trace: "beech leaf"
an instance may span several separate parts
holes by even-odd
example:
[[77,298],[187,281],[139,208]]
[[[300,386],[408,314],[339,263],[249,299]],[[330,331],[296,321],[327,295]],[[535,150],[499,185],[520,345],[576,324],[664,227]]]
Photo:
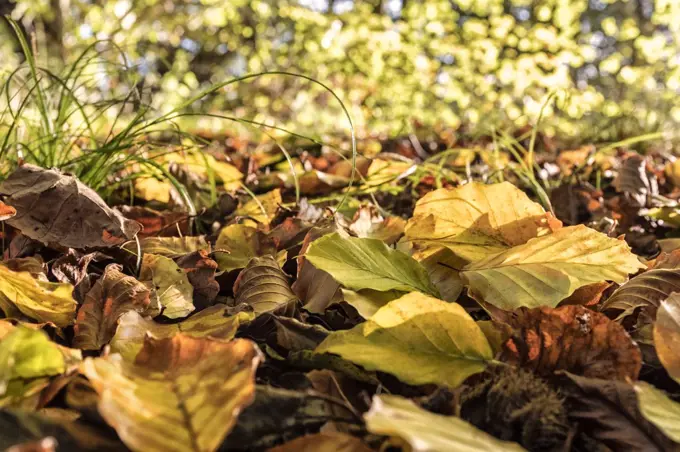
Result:
[[517,245],[525,243],[530,239],[549,232],[547,214],[540,205],[530,200],[524,192],[508,182],[490,185],[473,182],[454,189],[439,189],[427,194],[417,202],[413,216],[408,222],[405,229],[406,238],[420,248],[447,247],[457,255],[471,262],[479,260]]
[[493,356],[491,348],[483,332],[461,306],[455,303],[449,303],[414,291],[387,304],[376,312],[369,320],[349,330],[332,332],[317,348],[314,353],[333,353],[368,370],[378,370],[392,374],[404,382],[415,385],[432,383],[449,385],[455,387],[470,375],[483,371]]
[[645,382],[638,382],[635,386],[635,390],[638,399],[640,411],[644,417],[658,428],[667,436],[676,443],[680,443],[680,403],[673,401],[662,391]]
[[100,414],[117,432],[123,442],[133,451],[178,451],[211,452],[217,449],[236,422],[239,412],[253,400],[255,391],[254,376],[261,357],[256,345],[250,341],[241,339],[227,342],[178,334],[171,338],[157,339],[148,337],[134,363],[124,362],[119,354],[86,359],[81,366],[82,373],[86,375],[99,395],[98,408]]
[[607,280],[622,283],[633,273],[645,267],[630,250],[624,241],[610,238],[603,234],[582,225],[561,228],[552,234],[532,239],[525,243],[466,266],[461,273],[463,280],[469,285],[472,296],[502,309],[510,310],[520,307],[556,306],[559,302],[568,297],[577,289],[586,285]]
[[253,257],[258,257],[276,254],[276,247],[272,240],[268,239],[265,234],[256,228],[241,224],[232,224],[222,229],[215,243],[216,255],[215,259],[217,262],[221,271],[229,272],[238,269],[244,268]]
[[51,322],[60,327],[65,327],[73,323],[78,305],[72,296],[73,286],[69,284],[45,282],[35,279],[29,272],[23,271],[19,272],[13,271],[0,263],[0,308],[4,313],[6,317],[15,317],[21,314],[33,319],[43,322]]
[[178,333],[197,338],[206,337],[225,340],[231,340],[237,332],[239,326],[253,319],[255,314],[248,312],[240,312],[231,316],[227,315],[225,305],[216,305],[207,308],[178,323],[168,324],[161,324],[141,315],[133,310],[127,312],[120,317],[116,332],[110,344],[112,352],[120,353],[125,359],[133,360],[141,349],[147,334],[151,334],[154,338],[166,338],[171,337]]
[[601,310],[605,312],[616,312],[619,320],[634,313],[636,309],[644,309],[653,319],[660,303],[667,298],[674,292],[680,292],[680,269],[655,268],[636,276],[616,290],[602,305]]
[[654,344],[659,359],[670,376],[680,384],[680,293],[672,293],[669,298],[661,302],[657,311],[656,318],[653,329]]
[[275,260],[272,256],[254,257],[239,275],[234,285],[234,296],[236,304],[244,303],[253,308],[256,314],[274,311],[278,309],[285,309],[290,305],[298,300],[289,285],[287,278]]
[[86,350],[97,350],[108,343],[114,335],[119,318],[127,311],[134,310],[142,314],[158,315],[158,309],[150,300],[150,291],[146,286],[135,279],[122,273],[122,267],[116,264],[110,264],[106,268],[104,273],[86,295],[84,303],[79,309],[74,331],[73,345],[78,348]]
[[438,291],[430,281],[426,270],[415,259],[400,251],[389,248],[386,244],[376,239],[342,238],[337,232],[320,238],[310,244],[305,256],[315,267],[328,273],[335,279],[346,287],[353,290],[370,289],[380,291],[398,290],[406,292],[418,291],[438,297]]
[[450,451],[473,452],[485,451],[489,452],[508,451],[520,452],[525,450],[519,444],[500,440],[478,429],[473,425],[457,417],[440,415],[429,412],[407,399],[392,395],[375,395],[370,409],[364,416],[366,423],[366,427],[371,433],[391,436],[407,443],[412,451]]
[[194,289],[189,280],[186,273],[171,259],[160,255],[144,254],[138,279],[150,289],[151,294],[163,308],[162,315],[171,319],[187,317],[195,308],[192,302]]
[[370,452],[374,449],[370,448],[359,439],[355,437],[340,433],[334,432],[329,433],[320,433],[303,436],[268,450],[268,452]]
[[8,224],[20,230],[24,235],[44,243],[54,243],[71,248],[106,247],[117,245],[133,238],[141,228],[137,222],[125,219],[119,212],[108,207],[99,195],[73,176],[62,173],[56,169],[44,169],[33,165],[25,164],[17,169],[5,180],[0,185],[0,193],[6,204],[17,210],[16,215],[6,220]]

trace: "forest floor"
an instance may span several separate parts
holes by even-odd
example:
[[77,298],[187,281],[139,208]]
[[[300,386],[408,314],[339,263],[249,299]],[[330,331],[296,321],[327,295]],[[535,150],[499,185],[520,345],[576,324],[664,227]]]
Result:
[[678,450],[680,446],[680,205],[680,166],[669,146],[636,140],[570,149],[533,131],[469,138],[448,130],[388,140],[361,140],[355,154],[344,144],[250,142],[232,137],[204,137],[203,144],[169,144],[152,157],[154,170],[139,173],[135,162],[124,168],[85,168],[83,180],[64,171],[24,164],[8,171],[0,185],[3,259],[0,263],[0,428],[0,448],[16,452],[57,450],[212,451],[216,450],[329,451],[409,450],[428,451]]

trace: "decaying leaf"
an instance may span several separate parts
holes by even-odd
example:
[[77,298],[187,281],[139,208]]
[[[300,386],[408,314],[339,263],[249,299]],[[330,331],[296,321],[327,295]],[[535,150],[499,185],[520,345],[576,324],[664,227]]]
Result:
[[402,397],[390,395],[375,395],[371,408],[365,415],[367,429],[372,433],[391,436],[410,446],[408,450],[417,451],[486,451],[490,452],[505,451],[525,451],[520,445],[500,440],[478,429],[471,424],[457,417],[440,415],[429,412],[421,408],[411,401]]
[[317,268],[310,262],[306,259],[305,254],[311,243],[315,240],[327,233],[333,231],[329,228],[312,228],[306,235],[302,244],[297,260],[297,264],[298,272],[296,281],[292,285],[292,289],[304,304],[305,309],[315,313],[323,313],[329,305],[342,301],[342,297],[340,285],[330,274]]
[[72,296],[73,286],[67,284],[46,282],[37,280],[28,271],[16,272],[0,264],[0,308],[4,313],[6,317],[14,317],[22,315],[43,322],[51,322],[60,327],[71,325],[75,319],[77,304]]
[[405,233],[408,240],[421,248],[446,247],[468,261],[473,262],[515,246],[525,243],[530,239],[549,232],[546,212],[540,205],[532,201],[519,189],[507,182],[493,185],[487,185],[474,182],[454,189],[440,189],[429,193],[418,201],[412,218],[407,223]]
[[352,290],[370,289],[379,291],[398,290],[407,292],[418,291],[432,295],[437,296],[438,292],[431,282],[425,269],[413,258],[400,251],[389,248],[384,242],[375,239],[343,238],[336,232],[316,240],[309,247],[305,256],[315,267],[329,273],[340,283]]
[[79,309],[74,331],[73,345],[78,348],[86,350],[97,350],[108,343],[114,335],[119,318],[126,312],[132,310],[136,311],[143,315],[158,315],[159,307],[151,302],[149,289],[134,278],[122,273],[122,267],[116,264],[110,264],[106,268],[104,273],[87,294],[84,303]]
[[677,443],[680,443],[680,403],[673,401],[661,391],[649,384],[644,382],[638,382],[635,386],[640,411],[645,418],[659,429],[669,438]]
[[220,290],[220,286],[216,279],[216,273],[218,269],[218,263],[210,257],[207,251],[203,250],[199,250],[188,254],[176,259],[177,265],[185,271],[189,281],[193,288],[193,303],[198,309],[202,309],[213,304],[218,295]]
[[[141,248],[143,253],[155,254],[173,258],[182,256],[196,251],[203,250],[210,252],[210,246],[203,236],[186,236],[184,237],[146,237],[140,241]],[[136,254],[137,251],[135,243],[126,244],[125,248]]]
[[333,332],[320,344],[314,353],[334,353],[369,370],[378,370],[392,374],[404,382],[416,385],[432,383],[457,386],[468,376],[483,371],[488,361],[492,359],[492,350],[484,334],[460,305],[439,300],[414,291],[389,303],[377,311],[370,319],[350,330]]
[[276,247],[274,241],[270,239],[261,231],[253,227],[241,224],[232,224],[222,229],[216,241],[216,255],[215,259],[219,266],[220,270],[228,272],[234,270],[244,268],[253,257],[259,257],[269,255],[276,255]]
[[673,269],[657,268],[645,272],[633,278],[614,292],[602,305],[601,310],[605,312],[617,312],[617,319],[621,319],[634,313],[636,309],[644,309],[653,319],[660,302],[669,297],[671,293],[676,291],[680,292],[680,269]]
[[87,358],[80,368],[93,385],[99,395],[98,409],[108,424],[115,428],[124,443],[135,452],[148,450],[213,452],[233,427],[241,410],[253,401],[255,393],[254,375],[261,358],[256,345],[250,341],[240,339],[229,342],[178,334],[170,338],[158,339],[148,338],[133,364],[125,362],[116,354],[101,358]]
[[297,297],[290,288],[287,278],[275,260],[272,256],[252,258],[246,267],[239,275],[234,285],[234,295],[236,304],[245,304],[253,308],[256,314],[274,311],[278,309],[284,309],[298,301]]
[[551,234],[529,240],[526,244],[517,246],[468,265],[461,273],[463,280],[469,285],[472,296],[502,309],[514,309],[518,307],[556,306],[559,302],[571,295],[575,290],[586,285],[603,281],[625,282],[629,274],[645,268],[624,241],[610,238],[603,234],[582,225],[561,228]]
[[609,450],[664,451],[677,450],[677,445],[670,440],[641,414],[633,385],[619,381],[581,377],[564,372],[560,379],[561,391],[566,398],[569,420],[578,423],[578,428]]
[[371,238],[380,240],[390,245],[396,243],[403,233],[406,222],[402,218],[393,216],[385,218],[381,215],[373,205],[368,205],[359,207],[352,221],[347,228],[359,238]]
[[650,203],[653,196],[658,195],[658,184],[655,176],[647,171],[647,159],[641,155],[636,153],[632,153],[624,160],[617,177],[613,183],[618,192],[622,192],[635,206],[642,207]]
[[134,310],[128,311],[121,316],[114,336],[110,343],[112,352],[120,353],[127,360],[133,360],[141,349],[147,333],[156,338],[169,338],[179,333],[196,338],[206,337],[224,340],[229,340],[233,338],[239,326],[253,319],[255,314],[248,312],[240,312],[234,315],[227,315],[225,305],[216,305],[207,308],[178,323],[168,324],[158,323],[149,318],[144,317]]
[[680,383],[680,293],[674,292],[666,300],[661,302],[656,314],[656,320],[653,327],[654,344],[659,359],[670,376]]
[[558,370],[566,370],[572,373],[588,377],[618,380],[637,379],[641,366],[641,354],[639,348],[631,339],[622,326],[600,313],[595,312],[581,306],[573,305],[554,309],[546,307],[531,309],[522,308],[507,316],[505,320],[513,329],[512,337],[507,341],[501,359],[511,364],[530,369],[542,375],[548,375]]
[[355,437],[340,433],[316,433],[318,434],[307,435],[268,450],[268,452],[369,452],[374,450],[370,448],[359,439]]
[[163,309],[161,314],[171,319],[182,318],[190,314],[195,308],[192,301],[194,289],[185,273],[172,259],[160,255],[144,254],[139,276],[139,281],[146,285],[150,291],[150,295],[156,299],[156,303],[161,305]]
[[4,181],[0,184],[0,194],[8,205],[17,210],[17,214],[6,220],[8,224],[20,230],[24,235],[44,243],[54,243],[71,248],[106,247],[120,244],[133,238],[142,227],[137,223],[126,219],[118,212],[109,208],[96,192],[83,184],[73,176],[62,173],[55,169],[45,169],[27,164],[18,168]]

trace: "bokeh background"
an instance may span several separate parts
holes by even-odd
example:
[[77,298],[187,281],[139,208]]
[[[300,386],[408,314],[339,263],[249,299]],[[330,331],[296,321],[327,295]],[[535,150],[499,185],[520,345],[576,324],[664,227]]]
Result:
[[[449,127],[479,130],[520,127],[535,123],[544,104],[543,130],[581,142],[619,139],[659,130],[672,134],[680,118],[680,1],[674,0],[296,0],[12,0],[0,2],[0,12],[17,20],[31,41],[38,62],[58,73],[87,48],[89,69],[77,91],[92,102],[120,98],[132,89],[142,94],[138,101],[164,112],[216,83],[253,72],[286,71],[304,74],[329,85],[346,104],[361,136],[397,136],[419,127]],[[196,112],[216,112],[276,124],[318,136],[346,132],[339,104],[319,86],[299,79],[272,75],[228,86],[191,104]],[[7,77],[23,59],[17,41],[5,23],[0,31],[0,79]],[[202,117],[190,125],[197,128],[224,127],[224,122]],[[552,90],[556,93],[554,102],[545,102]]]

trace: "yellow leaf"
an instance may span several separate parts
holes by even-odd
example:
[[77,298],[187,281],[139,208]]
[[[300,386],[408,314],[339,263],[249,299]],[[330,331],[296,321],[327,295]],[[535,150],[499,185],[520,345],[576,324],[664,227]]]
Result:
[[258,347],[250,341],[241,339],[227,342],[178,334],[171,338],[159,339],[148,338],[134,363],[125,362],[119,354],[86,359],[81,366],[82,373],[86,375],[99,395],[98,408],[100,414],[117,432],[123,442],[133,451],[200,452],[211,452],[217,449],[234,425],[239,412],[253,400],[255,392],[254,375],[261,358]]
[[468,265],[461,273],[464,282],[468,284],[473,297],[507,310],[524,306],[528,307],[549,306],[554,307],[580,287],[605,280],[621,283],[627,280],[628,275],[646,267],[631,252],[625,241],[615,239],[582,225],[561,228],[549,235],[532,239],[525,243]]
[[53,283],[35,280],[28,271],[16,272],[0,264],[0,308],[4,313],[6,317],[13,317],[22,314],[30,318],[44,322],[51,322],[60,327],[65,327],[73,323],[78,303],[72,298],[73,286],[65,283]]
[[666,300],[661,302],[657,311],[656,317],[656,321],[653,328],[654,343],[659,359],[670,376],[680,383],[680,355],[677,350],[680,350],[680,293],[674,292]]
[[213,170],[215,178],[223,183],[224,187],[227,191],[231,191],[239,189],[244,175],[234,166],[225,162],[219,161],[213,156],[208,153],[198,150],[182,151],[165,155],[165,161],[176,163],[184,167],[191,173],[199,176],[205,179],[209,178],[209,170]]
[[369,320],[349,330],[333,332],[316,348],[315,353],[334,353],[369,370],[377,370],[392,374],[404,382],[416,385],[432,383],[457,387],[466,377],[484,370],[488,361],[492,359],[492,350],[483,332],[460,305],[443,301],[417,292],[412,292],[383,306]]
[[282,201],[280,189],[276,189],[252,198],[236,210],[235,215],[245,217],[249,217],[263,224],[268,225],[274,217],[277,210]]
[[508,182],[489,185],[474,182],[454,189],[440,189],[429,193],[417,202],[413,217],[408,221],[405,231],[406,238],[420,249],[445,247],[471,263],[514,246],[522,244],[532,238],[549,233],[547,214],[540,205],[532,201],[520,190]]
[[163,308],[162,315],[171,319],[182,318],[190,314],[195,308],[193,304],[193,288],[185,272],[171,259],[167,257],[146,253],[143,258],[139,276],[139,281],[145,284],[150,290],[151,294]]

